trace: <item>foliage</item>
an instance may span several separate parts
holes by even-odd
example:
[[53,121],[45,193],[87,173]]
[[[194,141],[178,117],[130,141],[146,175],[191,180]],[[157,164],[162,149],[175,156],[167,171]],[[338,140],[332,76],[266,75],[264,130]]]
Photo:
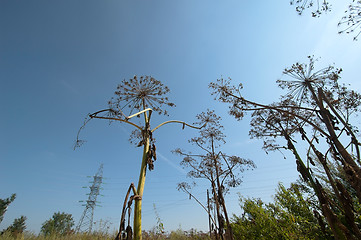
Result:
[[287,189],[280,183],[273,203],[266,204],[259,199],[240,199],[243,212],[242,216],[234,216],[232,226],[233,226],[235,238],[240,240],[243,239],[331,239],[327,230],[322,230],[320,226],[317,224],[318,220],[314,213],[318,211],[312,207],[309,195],[305,197],[302,193],[303,189],[303,185],[291,184],[291,187]]
[[6,232],[10,233],[15,236],[19,234],[19,233],[23,233],[26,228],[26,222],[25,224],[26,218],[25,216],[22,216],[14,220],[13,223],[6,229],[2,232],[2,235],[5,231]]
[[0,236],[0,240],[52,240],[114,240],[114,234],[112,235],[108,234],[106,235],[95,233],[87,234],[89,233],[80,233],[64,235],[53,233],[49,235],[43,236],[45,235],[37,235],[33,233],[29,232],[25,232],[16,236],[6,233]]
[[72,227],[74,226],[74,222],[73,218],[71,214],[56,212],[58,213],[54,213],[52,217],[48,220],[43,223],[41,229],[41,233],[46,236],[54,234],[61,235],[66,235],[71,233],[72,231]]
[[169,234],[167,239],[174,240],[187,240],[191,239],[198,240],[207,240],[211,239],[208,234],[201,232],[203,231],[198,231],[194,229],[190,229],[189,231],[183,231],[182,229],[178,229],[175,231],[173,231]]
[[0,223],[1,223],[4,217],[4,215],[9,205],[15,200],[16,196],[16,194],[12,194],[9,198],[4,199],[0,199]]

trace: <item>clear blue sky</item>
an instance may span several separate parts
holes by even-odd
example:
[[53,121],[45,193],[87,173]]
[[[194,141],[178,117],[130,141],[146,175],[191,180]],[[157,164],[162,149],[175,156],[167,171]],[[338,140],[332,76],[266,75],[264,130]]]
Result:
[[[261,149],[261,142],[248,138],[248,118],[239,123],[227,115],[227,106],[214,101],[207,86],[209,82],[221,77],[232,77],[236,83],[244,82],[244,94],[251,99],[266,103],[276,101],[281,93],[274,82],[282,76],[282,70],[296,61],[305,61],[308,54],[320,57],[319,67],[332,63],[344,69],[342,81],[350,83],[352,88],[361,90],[359,75],[361,51],[360,42],[352,41],[352,36],[338,35],[337,23],[348,3],[333,3],[333,12],[316,19],[310,17],[309,13],[299,17],[287,1],[258,1],[160,0],[144,1],[86,0],[72,1],[33,0],[25,1],[1,0],[0,5],[0,167],[0,198],[5,198],[14,193],[18,194],[15,202],[10,206],[0,229],[7,227],[16,218],[25,214],[29,231],[38,232],[42,223],[58,211],[72,213],[77,224],[84,209],[78,201],[87,199],[88,190],[81,187],[89,185],[87,176],[95,174],[100,164],[104,163],[105,184],[103,188],[100,207],[95,210],[94,221],[107,220],[112,222],[112,229],[118,227],[122,201],[129,184],[137,181],[142,151],[127,143],[131,127],[99,120],[91,121],[82,134],[88,142],[76,151],[71,150],[76,134],[86,114],[104,108],[120,80],[137,75],[151,75],[172,89],[168,97],[178,106],[170,111],[170,117],[153,117],[153,126],[165,120],[175,119],[193,122],[196,114],[209,108],[222,115],[228,138],[223,151],[254,160],[259,168],[244,174],[244,183],[225,198],[231,213],[240,214],[237,193],[270,201],[278,182],[288,184],[298,178],[294,160],[289,154],[286,160],[278,153],[265,154]],[[155,133],[159,158],[155,165],[155,170],[147,174],[143,205],[143,229],[151,229],[155,224],[154,203],[167,231],[179,228],[207,230],[207,216],[196,203],[183,193],[176,190],[177,183],[186,180],[186,171],[179,167],[180,158],[169,152],[176,148],[191,149],[186,140],[197,133],[190,129],[183,130],[177,125],[167,125]],[[207,183],[201,181],[193,193],[204,202]]]

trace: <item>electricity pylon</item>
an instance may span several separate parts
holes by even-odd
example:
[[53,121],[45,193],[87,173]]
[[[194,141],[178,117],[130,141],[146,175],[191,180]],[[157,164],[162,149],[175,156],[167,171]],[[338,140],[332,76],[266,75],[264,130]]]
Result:
[[88,200],[84,201],[78,201],[81,202],[86,202],[86,204],[82,204],[82,206],[86,206],[84,211],[77,226],[75,230],[77,232],[81,231],[81,230],[85,232],[91,233],[93,224],[93,220],[94,210],[97,202],[96,201],[98,194],[99,196],[100,186],[103,180],[103,164],[101,164],[95,176],[93,176],[93,181],[91,181],[92,185],[89,187],[90,189]]

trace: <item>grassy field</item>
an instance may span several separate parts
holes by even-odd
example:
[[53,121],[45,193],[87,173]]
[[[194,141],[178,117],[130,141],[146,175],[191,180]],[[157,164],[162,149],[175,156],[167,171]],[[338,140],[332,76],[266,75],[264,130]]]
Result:
[[[101,234],[103,233],[85,234],[81,233],[64,235],[65,236],[55,234],[46,236],[41,235],[37,235],[29,232],[25,232],[20,234],[14,235],[10,233],[5,233],[0,236],[0,240],[94,240],[112,240],[116,237],[116,233],[112,234]],[[177,230],[170,233],[162,234],[157,234],[151,231],[147,232],[143,232],[143,240],[159,240],[163,239],[178,240],[209,240],[211,239],[208,234],[200,232],[194,231],[187,231]]]

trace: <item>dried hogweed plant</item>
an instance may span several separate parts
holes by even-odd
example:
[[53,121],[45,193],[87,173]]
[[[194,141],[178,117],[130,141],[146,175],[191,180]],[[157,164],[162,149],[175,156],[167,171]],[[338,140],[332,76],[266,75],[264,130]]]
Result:
[[[183,158],[180,164],[185,168],[190,169],[187,176],[196,179],[206,179],[210,184],[210,190],[212,197],[210,200],[214,205],[215,213],[213,217],[208,205],[207,209],[190,191],[191,187],[196,185],[190,185],[183,182],[178,185],[178,189],[186,193],[198,203],[209,214],[210,223],[212,222],[214,227],[216,239],[233,239],[232,227],[229,219],[224,196],[230,189],[240,185],[242,181],[241,172],[255,168],[254,162],[234,155],[229,155],[219,150],[225,143],[224,127],[220,123],[221,118],[212,111],[209,110],[197,115],[198,124],[207,124],[205,128],[200,129],[198,135],[190,139],[189,142],[198,148],[201,152],[197,153],[187,152],[179,148],[172,151]],[[210,232],[212,231],[210,226]]]
[[[259,138],[264,140],[264,150],[270,151],[287,149],[292,152],[296,160],[297,168],[304,181],[308,182],[313,189],[317,197],[322,214],[337,239],[361,239],[361,233],[356,224],[360,212],[352,207],[361,203],[361,182],[360,143],[357,138],[358,129],[350,123],[355,113],[360,111],[361,101],[361,95],[339,83],[341,68],[336,68],[332,65],[318,70],[314,67],[316,60],[310,55],[307,63],[296,63],[284,70],[284,79],[278,81],[278,87],[287,90],[287,94],[281,97],[281,101],[273,104],[262,104],[244,98],[241,93],[242,85],[236,86],[232,85],[230,80],[221,79],[209,84],[217,100],[229,104],[229,113],[237,119],[241,119],[246,112],[252,112],[251,129],[250,133],[251,137]],[[297,149],[299,137],[308,147],[306,161],[302,158]],[[331,172],[331,165],[341,165],[340,170],[345,177],[342,183],[336,174]],[[315,161],[319,165],[325,180],[322,184],[320,177],[315,174],[311,165],[315,165]],[[279,144],[278,138],[286,140],[285,146]],[[332,193],[327,192],[325,186],[329,188]]]
[[[143,76],[139,77],[135,76],[128,80],[124,80],[118,85],[113,98],[108,103],[109,108],[105,109],[89,114],[85,120],[83,126],[79,129],[76,142],[75,147],[81,146],[85,141],[79,139],[80,132],[91,119],[105,119],[114,122],[119,122],[126,123],[136,128],[132,133],[131,138],[131,142],[137,142],[137,147],[143,146],[143,154],[137,189],[132,182],[129,188],[124,202],[119,232],[116,238],[118,240],[124,238],[132,238],[134,233],[134,239],[138,240],[142,238],[141,231],[141,213],[142,199],[145,183],[146,169],[154,170],[154,162],[157,158],[156,153],[155,139],[153,137],[153,132],[163,125],[170,123],[180,123],[183,127],[187,126],[193,128],[200,129],[201,127],[191,125],[182,121],[174,120],[166,121],[151,129],[150,121],[153,112],[163,115],[169,115],[163,107],[173,107],[176,105],[170,102],[165,95],[169,92],[168,87],[164,86],[161,82],[150,76]],[[134,211],[134,223],[132,229],[129,223],[131,206],[133,201],[135,202]],[[140,124],[133,121],[134,117],[141,118],[145,119]],[[125,218],[128,210],[128,227],[125,229]],[[132,196],[129,195],[133,192]]]

